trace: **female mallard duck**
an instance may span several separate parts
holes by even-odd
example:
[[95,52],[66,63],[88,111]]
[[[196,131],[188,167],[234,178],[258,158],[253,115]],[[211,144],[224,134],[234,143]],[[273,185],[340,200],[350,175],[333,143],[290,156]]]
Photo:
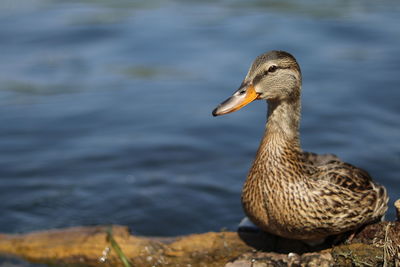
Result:
[[265,133],[260,145],[254,162],[246,179],[242,193],[242,204],[245,212],[252,222],[265,231],[287,238],[310,241],[323,239],[328,236],[338,234],[357,229],[361,226],[382,218],[387,209],[388,196],[384,187],[373,182],[368,173],[333,156],[303,152],[300,147],[299,137],[300,103],[301,84],[302,80],[300,68],[295,58],[289,53],[282,51],[271,51],[256,58],[240,87],[231,97],[219,105],[213,112],[214,116],[226,114],[237,110],[256,99],[265,99],[268,103],[268,115]]

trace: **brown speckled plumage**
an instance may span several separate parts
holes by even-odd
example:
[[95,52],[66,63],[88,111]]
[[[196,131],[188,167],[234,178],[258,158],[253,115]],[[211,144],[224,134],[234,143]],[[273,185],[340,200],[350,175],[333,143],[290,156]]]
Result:
[[[240,88],[231,98],[238,98],[243,94],[243,90],[255,90],[258,99],[265,99],[268,103],[268,117],[265,133],[260,145],[254,162],[249,172],[243,188],[242,197],[243,208],[248,217],[258,226],[264,230],[287,238],[305,240],[314,240],[356,229],[363,225],[381,218],[387,210],[388,197],[384,187],[374,183],[368,173],[361,169],[342,161],[334,155],[319,155],[302,151],[300,146],[299,137],[301,74],[299,66],[294,57],[284,51],[272,51],[257,57]],[[226,101],[214,110],[213,115],[220,115],[236,110],[231,108],[227,112],[227,107],[233,101]]]

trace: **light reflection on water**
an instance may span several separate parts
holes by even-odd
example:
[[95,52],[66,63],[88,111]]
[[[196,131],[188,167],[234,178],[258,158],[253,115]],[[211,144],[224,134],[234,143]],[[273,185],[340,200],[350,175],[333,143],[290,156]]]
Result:
[[[83,1],[65,2],[37,1],[21,4],[9,2],[0,8],[0,149],[2,153],[0,160],[0,232],[22,232],[75,225],[107,224],[111,223],[129,225],[135,233],[150,235],[176,235],[235,227],[243,215],[240,203],[240,190],[263,131],[265,116],[265,103],[257,103],[241,111],[222,118],[212,118],[210,113],[215,106],[237,88],[255,56],[270,49],[288,50],[298,57],[304,75],[302,139],[304,149],[321,153],[330,152],[366,169],[381,183],[388,187],[392,201],[399,197],[398,177],[400,161],[399,128],[399,86],[400,51],[399,4],[391,0],[382,4],[371,1],[353,1],[346,6],[343,1],[330,1],[328,8],[312,5],[310,1],[301,2],[291,1],[252,1],[248,3],[161,1]],[[393,218],[395,212],[390,208],[389,217]]]

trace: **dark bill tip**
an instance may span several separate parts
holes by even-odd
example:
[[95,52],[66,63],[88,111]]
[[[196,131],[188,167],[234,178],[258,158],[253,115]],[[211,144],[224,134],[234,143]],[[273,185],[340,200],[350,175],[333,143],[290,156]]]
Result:
[[219,115],[218,112],[218,107],[216,108],[212,111],[212,115],[215,117]]

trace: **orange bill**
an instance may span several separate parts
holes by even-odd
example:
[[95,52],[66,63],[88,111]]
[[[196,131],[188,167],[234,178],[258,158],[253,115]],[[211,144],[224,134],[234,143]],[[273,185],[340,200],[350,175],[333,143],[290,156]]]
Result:
[[217,106],[212,112],[213,116],[217,116],[222,115],[236,111],[258,98],[259,94],[255,91],[254,87],[251,83],[250,85],[246,85],[241,87],[229,98]]

